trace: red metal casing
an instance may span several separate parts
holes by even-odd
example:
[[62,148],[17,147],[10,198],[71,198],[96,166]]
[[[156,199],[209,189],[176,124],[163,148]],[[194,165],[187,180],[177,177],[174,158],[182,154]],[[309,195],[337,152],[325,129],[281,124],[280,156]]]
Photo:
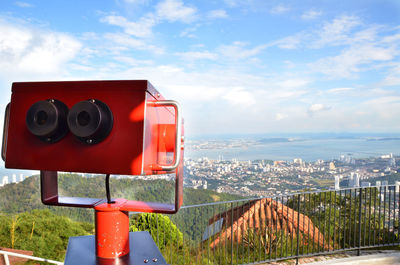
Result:
[[[167,105],[156,105],[166,101],[160,94],[148,81],[142,80],[123,81],[75,81],[53,82],[25,82],[13,84],[11,102],[7,108],[4,130],[2,155],[7,168],[34,169],[41,171],[41,198],[43,203],[47,205],[93,208],[97,205],[104,203],[105,199],[95,198],[63,197],[58,195],[58,179],[57,171],[131,175],[143,175],[173,173],[176,175],[175,192],[175,204],[153,202],[125,201],[121,207],[121,211],[155,212],[160,213],[176,213],[182,204],[183,184],[183,127],[179,136],[177,108]],[[101,143],[89,145],[77,140],[70,132],[57,143],[45,143],[29,132],[25,123],[27,111],[36,102],[48,99],[56,99],[63,102],[70,108],[78,102],[90,99],[97,99],[107,104],[113,114],[114,122],[111,132]],[[171,164],[175,159],[179,162],[175,170],[163,171],[163,166]],[[176,151],[178,139],[180,148]]]
[[[151,103],[165,99],[160,94],[148,81],[135,80],[133,81],[78,81],[56,82],[26,82],[13,84],[8,131],[8,136],[5,153],[5,167],[10,168],[93,173],[103,173],[127,175],[141,175],[166,173],[157,169],[157,165],[166,164],[173,159],[175,130],[175,115],[173,107],[157,106]],[[70,133],[57,143],[51,144],[43,142],[28,131],[25,122],[27,111],[35,102],[48,99],[57,99],[64,103],[70,108],[78,102],[90,99],[97,99],[107,104],[113,113],[114,121],[113,129],[106,139],[98,144],[88,145],[79,141]]]

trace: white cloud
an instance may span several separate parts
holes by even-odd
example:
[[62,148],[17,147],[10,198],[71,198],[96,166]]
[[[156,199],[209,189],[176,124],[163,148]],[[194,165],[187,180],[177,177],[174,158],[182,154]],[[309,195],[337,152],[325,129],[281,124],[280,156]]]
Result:
[[208,12],[208,17],[211,18],[227,18],[228,16],[225,10],[219,9],[217,10],[213,10]]
[[157,4],[156,9],[156,13],[161,19],[165,19],[171,22],[179,21],[184,22],[191,22],[195,20],[197,15],[196,14],[197,10],[195,9],[197,8],[185,6],[183,2],[180,0],[165,0]]
[[271,43],[271,46],[276,46],[282,49],[297,49],[302,44],[303,40],[305,37],[303,33],[298,33],[298,34],[290,36],[285,37],[279,40],[275,41]]
[[335,18],[332,22],[328,22],[324,24],[322,30],[318,34],[318,39],[312,44],[316,48],[320,48],[326,45],[337,45],[345,43],[349,41],[349,33],[357,26],[361,25],[361,21],[358,17],[354,16],[340,16],[342,17]]
[[313,104],[308,108],[308,112],[310,116],[312,116],[317,113],[331,109],[332,108],[323,104],[317,103],[319,104]]
[[384,86],[396,86],[400,85],[400,62],[396,62],[396,66],[392,67],[387,74],[384,79],[381,83]]
[[198,52],[194,51],[192,52],[186,52],[176,53],[176,55],[177,55],[184,58],[184,59],[191,60],[198,60],[203,59],[212,60],[216,60],[218,56],[217,55],[217,54],[206,51]]
[[274,7],[269,11],[273,14],[282,14],[287,12],[291,9],[289,7],[282,5],[278,5]]
[[338,88],[333,88],[328,90],[327,92],[330,93],[336,94],[345,92],[352,91],[355,89],[351,87],[340,87]]
[[81,43],[74,38],[66,34],[62,33],[47,31],[40,31],[25,27],[5,23],[0,20],[0,32],[3,32],[0,36],[0,74],[6,77],[24,75],[27,77],[37,74],[45,74],[58,73],[65,64],[76,56],[81,47]]
[[138,22],[134,22],[128,21],[125,17],[113,15],[106,16],[101,19],[101,23],[102,22],[117,26],[122,27],[127,34],[136,36],[137,37],[148,37],[152,35],[152,28],[158,23],[155,17],[151,14],[148,14],[140,18]]
[[258,54],[266,48],[267,48],[267,45],[259,45],[253,48],[247,49],[246,48],[247,44],[242,42],[235,42],[231,45],[221,45],[218,49],[219,52],[224,56],[229,59],[243,59],[247,58],[252,57]]
[[226,100],[230,103],[234,105],[236,105],[240,107],[248,107],[256,103],[256,102],[252,94],[243,88],[239,87],[236,87],[228,91],[223,97]]
[[280,113],[276,113],[275,118],[275,120],[279,121],[284,119],[288,118],[288,115],[286,114]]
[[316,62],[311,64],[311,66],[314,71],[322,73],[326,75],[330,78],[350,78],[355,76],[353,75],[363,70],[362,69],[361,66],[371,64],[372,62],[387,61],[391,61],[398,52],[392,47],[380,47],[372,45],[367,44],[360,46],[355,46],[348,49],[343,50],[339,55],[325,58],[321,59]]
[[120,33],[106,33],[105,35],[104,33],[104,38],[108,40],[114,44],[114,45],[110,46],[110,49],[117,49],[130,48],[140,50],[146,50],[156,54],[162,54],[164,53],[164,49],[158,46],[153,45],[149,44],[141,39],[136,39],[126,34]]
[[23,8],[29,8],[34,6],[30,3],[20,1],[16,1],[15,4],[20,7]]
[[310,83],[310,81],[305,79],[300,79],[300,78],[298,79],[287,79],[283,81],[278,82],[279,87],[287,89],[287,88],[292,89],[303,87]]
[[321,16],[322,15],[322,11],[317,11],[313,9],[306,11],[301,15],[301,18],[304,20],[312,20],[317,18]]

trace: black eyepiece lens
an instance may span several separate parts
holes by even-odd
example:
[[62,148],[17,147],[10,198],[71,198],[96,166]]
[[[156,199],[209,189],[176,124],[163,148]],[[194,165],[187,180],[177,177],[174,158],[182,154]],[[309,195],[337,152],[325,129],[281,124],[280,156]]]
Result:
[[58,141],[62,139],[68,132],[67,120],[68,108],[64,103],[58,100],[52,99],[47,100],[39,101],[35,103],[31,106],[27,112],[26,117],[26,124],[27,128],[30,132],[41,140],[48,143],[53,143]]
[[113,115],[108,105],[101,101],[96,99],[91,99],[82,101],[75,104],[70,110],[68,114],[67,121],[69,129],[73,135],[74,134],[77,139],[86,144],[94,144],[102,142],[110,133],[112,129],[113,125]]
[[35,116],[35,120],[38,125],[42,125],[46,124],[47,120],[48,120],[48,116],[46,112],[42,110],[40,111],[38,111]]
[[87,126],[90,122],[91,118],[88,112],[86,111],[82,111],[78,114],[77,119],[77,121],[80,126]]

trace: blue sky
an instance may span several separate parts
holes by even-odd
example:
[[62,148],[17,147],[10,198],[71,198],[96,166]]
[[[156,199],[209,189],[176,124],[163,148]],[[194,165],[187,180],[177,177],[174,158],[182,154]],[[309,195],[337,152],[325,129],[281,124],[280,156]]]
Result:
[[15,81],[114,79],[148,79],[166,98],[178,100],[183,105],[186,135],[236,133],[324,132],[400,132],[400,1],[269,1],[259,0],[192,1],[172,0],[60,1],[49,0],[33,1],[11,1],[1,0],[0,5],[0,104],[2,111],[9,100],[11,83]]

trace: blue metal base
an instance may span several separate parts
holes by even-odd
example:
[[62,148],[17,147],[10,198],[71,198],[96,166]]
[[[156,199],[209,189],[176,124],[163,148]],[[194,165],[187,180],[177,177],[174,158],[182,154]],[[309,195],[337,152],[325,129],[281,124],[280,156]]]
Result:
[[69,240],[67,251],[64,263],[66,265],[140,265],[148,264],[155,265],[165,265],[166,262],[156,245],[150,234],[146,231],[141,232],[133,232],[129,233],[130,252],[128,255],[115,259],[105,259],[96,257],[95,236],[87,236],[71,237]]

